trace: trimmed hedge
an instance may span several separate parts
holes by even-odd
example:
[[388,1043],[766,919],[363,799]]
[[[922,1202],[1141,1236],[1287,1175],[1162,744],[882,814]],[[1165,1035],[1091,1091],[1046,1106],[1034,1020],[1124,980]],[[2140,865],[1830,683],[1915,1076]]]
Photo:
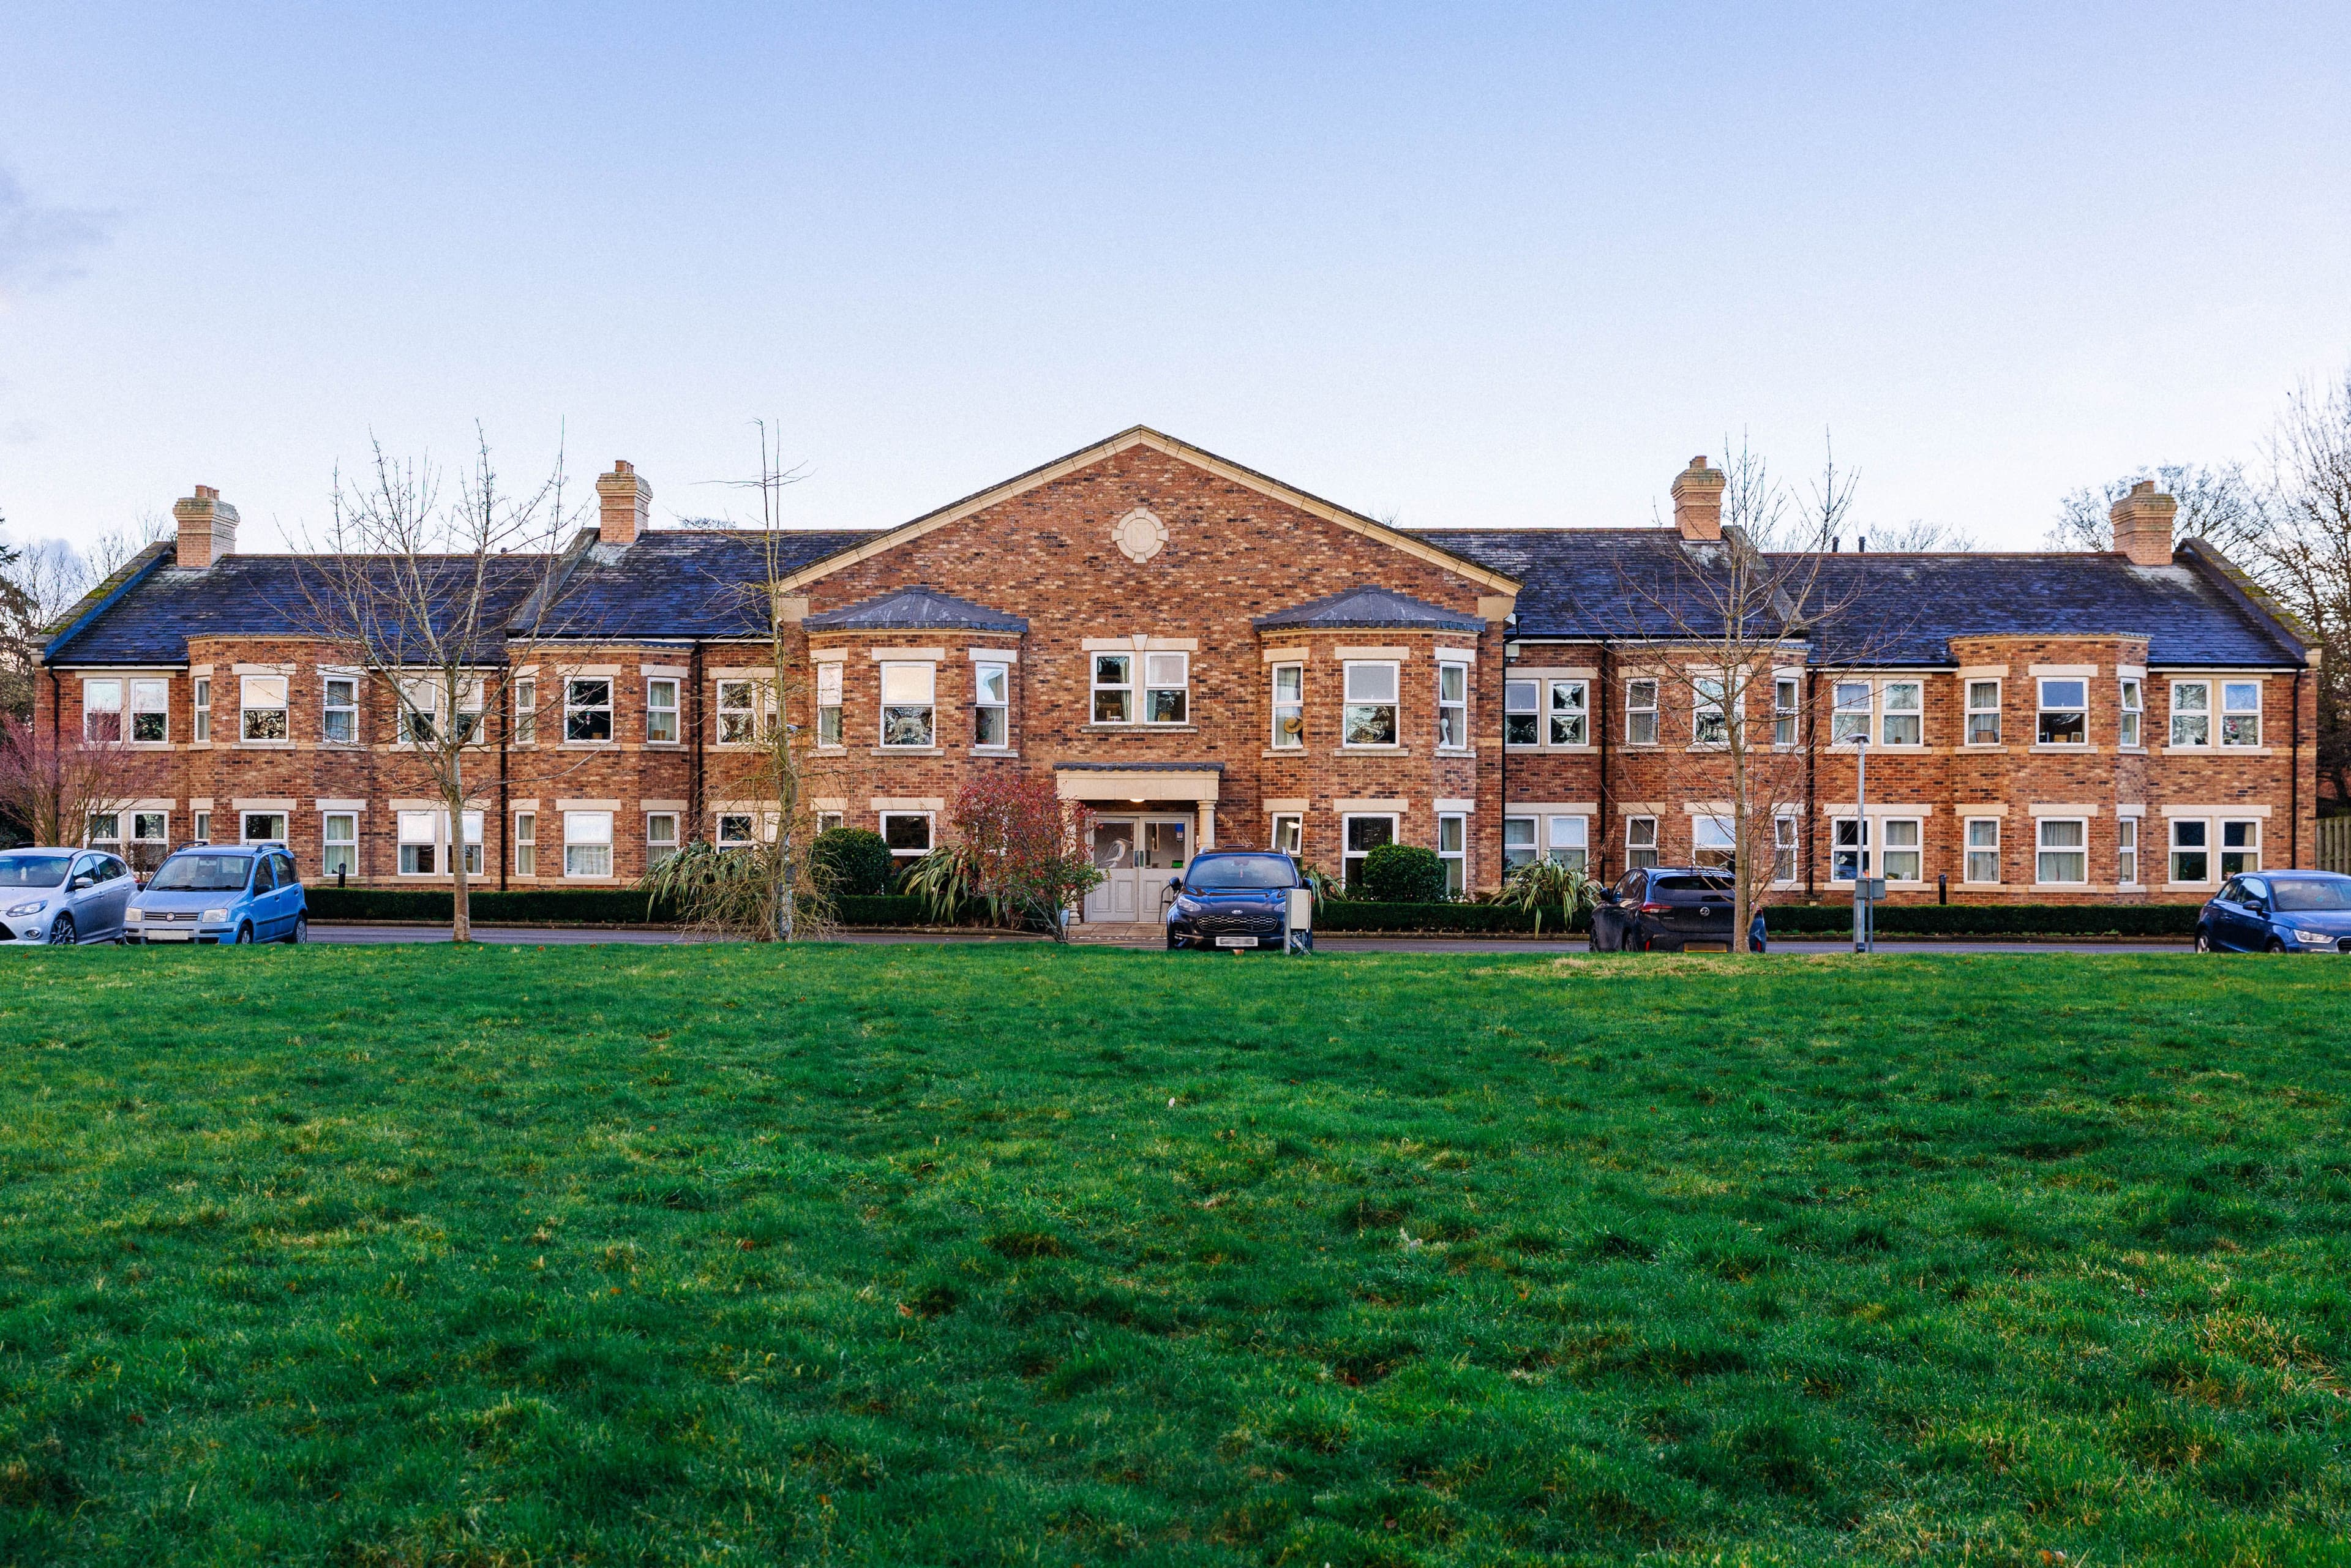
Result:
[[[675,908],[656,903],[649,915],[647,896],[642,889],[617,889],[509,890],[485,889],[469,891],[469,914],[475,923],[487,925],[505,923],[603,925],[663,925],[677,923]],[[308,884],[304,889],[308,911],[314,921],[361,920],[444,924],[453,917],[453,896],[449,892],[417,889],[390,889]]]
[[[1880,936],[2102,936],[2185,939],[2193,936],[2200,908],[2198,904],[1879,904],[1875,926]],[[1853,910],[1848,903],[1806,905],[1771,905],[1764,910],[1767,934],[1794,936],[1850,934]]]
[[[1314,915],[1315,930],[1325,933],[1535,933],[1535,912],[1511,906],[1462,902],[1431,903],[1382,903],[1368,899],[1326,899]],[[1587,928],[1583,920],[1569,927],[1556,906],[1543,912],[1541,934],[1547,936]]]

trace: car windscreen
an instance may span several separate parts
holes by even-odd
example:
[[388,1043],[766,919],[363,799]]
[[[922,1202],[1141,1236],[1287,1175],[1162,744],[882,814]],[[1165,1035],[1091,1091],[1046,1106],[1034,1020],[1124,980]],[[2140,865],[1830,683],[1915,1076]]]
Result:
[[1281,889],[1297,885],[1296,874],[1287,856],[1231,856],[1198,859],[1184,873],[1186,885],[1205,891],[1270,889]]
[[64,882],[72,859],[70,852],[53,854],[16,854],[0,856],[0,887],[53,887]]
[[1730,879],[1721,877],[1691,875],[1667,875],[1655,878],[1650,883],[1650,894],[1666,894],[1729,895],[1734,890]]
[[2351,910],[2351,877],[2327,877],[2308,879],[2279,880],[2272,883],[2275,906],[2282,911],[2319,911]]
[[150,891],[202,892],[236,892],[244,889],[253,863],[250,856],[225,854],[183,854],[167,861],[149,883]]

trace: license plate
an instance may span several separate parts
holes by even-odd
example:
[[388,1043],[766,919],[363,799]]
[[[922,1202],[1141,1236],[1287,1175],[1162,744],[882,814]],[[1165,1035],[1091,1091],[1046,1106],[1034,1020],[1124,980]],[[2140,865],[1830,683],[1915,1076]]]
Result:
[[1259,945],[1259,938],[1253,936],[1219,936],[1215,939],[1215,946],[1219,948],[1254,948]]
[[193,940],[193,933],[182,931],[151,930],[144,933],[144,940],[151,942],[185,942]]
[[1724,953],[1729,950],[1728,944],[1722,943],[1697,942],[1687,942],[1684,946],[1684,952]]

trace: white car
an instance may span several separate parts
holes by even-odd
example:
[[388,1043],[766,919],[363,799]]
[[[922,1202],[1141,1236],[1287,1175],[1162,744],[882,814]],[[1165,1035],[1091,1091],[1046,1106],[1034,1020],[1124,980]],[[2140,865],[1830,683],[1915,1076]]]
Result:
[[100,852],[58,848],[34,848],[0,852],[0,934],[14,943],[62,945],[120,941],[124,934],[124,911],[138,885],[128,865],[116,856]]

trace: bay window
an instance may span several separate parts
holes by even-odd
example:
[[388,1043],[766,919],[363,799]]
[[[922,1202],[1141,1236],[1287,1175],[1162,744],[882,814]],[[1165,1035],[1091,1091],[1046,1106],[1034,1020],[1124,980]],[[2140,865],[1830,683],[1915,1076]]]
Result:
[[98,744],[119,742],[122,737],[123,685],[119,678],[85,679],[83,683],[83,737],[85,742]]
[[2261,684],[2257,682],[2224,682],[2221,686],[2220,746],[2255,747],[2261,744]]
[[842,706],[843,664],[840,662],[826,662],[817,665],[815,670],[817,732],[816,740],[820,747],[839,747],[843,745]]
[[2174,747],[2204,747],[2210,744],[2210,683],[2199,681],[2174,681],[2170,687],[2169,744]]
[[2086,744],[2086,681],[2079,678],[2039,678],[2037,744],[2047,746],[2079,746]]
[[287,677],[282,675],[245,675],[240,677],[240,735],[244,742],[284,742],[289,738]]
[[1512,747],[1534,747],[1541,740],[1540,683],[1530,680],[1505,681],[1505,745]]
[[1881,693],[1882,726],[1882,744],[1887,746],[1917,746],[1923,743],[1922,683],[1916,681],[1890,681],[1884,684]]
[[[613,737],[612,682],[607,677],[572,677],[566,680],[565,740],[567,744],[609,744]],[[567,824],[567,855],[569,836]]]
[[1654,678],[1629,679],[1625,685],[1625,742],[1631,746],[1654,746],[1657,740],[1658,699],[1659,683]]
[[1278,749],[1303,748],[1303,665],[1300,664],[1277,664],[1270,667],[1271,693],[1271,747]]
[[1963,882],[1978,883],[1998,883],[2001,879],[2000,845],[2001,820],[1997,818],[1972,818],[1966,820],[1964,826],[1965,852],[1963,865]]
[[973,725],[974,746],[982,748],[1005,748],[1009,747],[1009,665],[1000,663],[980,663],[974,664],[975,701]]
[[609,811],[564,811],[562,828],[564,839],[565,873],[566,878],[610,878],[612,873],[612,813]]
[[1469,746],[1467,694],[1468,665],[1455,662],[1440,662],[1437,667],[1437,747],[1444,749],[1467,749]]
[[1393,746],[1398,744],[1398,665],[1393,662],[1348,662],[1343,665],[1343,747]]
[[1996,680],[1970,680],[1966,685],[1966,716],[1965,744],[1971,746],[1999,745],[2001,737],[2001,684]]
[[898,748],[928,748],[935,744],[935,666],[930,663],[893,662],[880,665],[882,747]]
[[2087,883],[2086,822],[2084,819],[2042,818],[2036,820],[2037,845],[2036,882],[2044,884],[2075,884]]

